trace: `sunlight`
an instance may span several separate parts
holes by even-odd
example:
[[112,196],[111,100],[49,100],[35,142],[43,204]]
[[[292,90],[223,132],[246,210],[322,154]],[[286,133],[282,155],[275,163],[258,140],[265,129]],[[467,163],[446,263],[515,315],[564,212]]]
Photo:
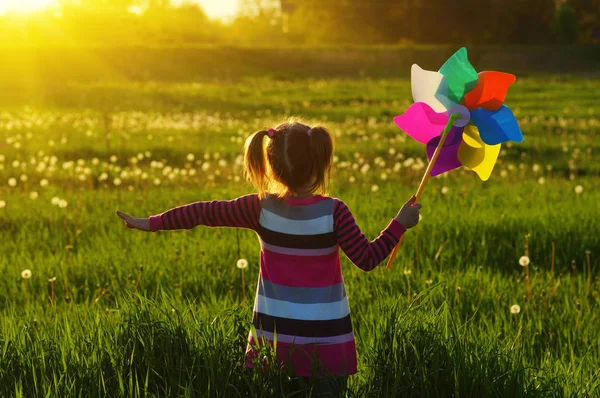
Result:
[[239,9],[239,0],[196,0],[200,5],[206,14],[209,18],[218,19],[229,19],[234,17],[238,13]]
[[9,12],[28,13],[40,11],[45,9],[50,6],[55,4],[55,0],[0,0],[0,16]]

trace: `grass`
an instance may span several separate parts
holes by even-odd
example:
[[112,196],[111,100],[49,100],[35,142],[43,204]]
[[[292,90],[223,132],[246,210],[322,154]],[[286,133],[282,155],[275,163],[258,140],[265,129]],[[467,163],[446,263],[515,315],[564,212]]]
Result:
[[[416,189],[426,162],[423,147],[406,139],[390,120],[410,104],[410,81],[403,77],[333,78],[316,75],[308,78],[247,77],[207,81],[130,81],[68,82],[59,88],[51,84],[29,102],[17,93],[0,117],[0,273],[0,396],[297,396],[299,385],[278,370],[271,357],[262,371],[247,371],[243,365],[259,259],[259,247],[254,232],[199,227],[193,230],[151,234],[128,230],[113,212],[117,209],[145,217],[179,205],[200,200],[229,199],[252,191],[241,180],[240,156],[243,139],[251,132],[294,114],[327,125],[336,135],[336,160],[330,192],[347,203],[367,236],[374,238]],[[600,333],[598,329],[600,228],[598,224],[599,178],[599,109],[594,96],[600,83],[593,75],[534,75],[520,78],[510,92],[507,103],[516,113],[526,138],[522,144],[505,145],[491,179],[483,184],[471,171],[457,171],[430,180],[423,196],[423,221],[407,234],[391,272],[381,267],[365,275],[341,255],[359,353],[359,373],[350,378],[348,396],[597,396],[600,392]],[[242,257],[251,264],[244,272],[246,300],[242,297],[242,274],[234,265]],[[523,254],[531,258],[528,268],[518,265]],[[30,279],[20,277],[24,268],[33,271]],[[510,313],[514,304],[520,305],[520,313]]]

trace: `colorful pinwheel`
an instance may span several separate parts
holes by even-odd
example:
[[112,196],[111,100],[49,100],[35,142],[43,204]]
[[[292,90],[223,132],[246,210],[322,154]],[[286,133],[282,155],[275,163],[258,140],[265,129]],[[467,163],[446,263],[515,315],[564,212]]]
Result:
[[[508,89],[516,79],[514,75],[501,72],[485,71],[478,74],[468,60],[466,48],[462,47],[450,57],[437,72],[424,70],[414,63],[411,70],[412,95],[415,103],[408,108],[405,113],[394,118],[395,124],[417,141],[425,144],[429,164],[417,191],[416,198],[418,200],[429,177],[439,175],[464,165],[474,171],[484,181],[489,178],[499,155],[501,143],[508,141],[523,142],[523,135],[513,114],[504,102]],[[390,268],[402,238],[389,258],[387,268]]]
[[458,114],[459,118],[454,122],[431,173],[432,177],[463,165],[476,172],[484,182],[490,176],[500,151],[500,144],[507,141],[521,142],[523,138],[520,128],[511,110],[503,104],[509,87],[517,79],[513,74],[489,71],[477,73],[468,60],[466,48],[461,48],[447,60],[438,72],[427,71],[414,64],[411,71],[412,92],[415,103],[409,107],[405,113],[394,118],[394,122],[411,137],[427,146],[426,151],[430,161],[440,141],[440,133],[448,122],[451,114]]

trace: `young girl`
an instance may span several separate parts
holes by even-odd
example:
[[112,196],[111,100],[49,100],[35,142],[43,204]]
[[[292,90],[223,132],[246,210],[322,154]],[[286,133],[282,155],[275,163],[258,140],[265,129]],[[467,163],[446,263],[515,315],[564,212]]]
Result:
[[348,302],[341,271],[338,249],[341,248],[349,259],[363,271],[371,271],[387,257],[404,232],[418,223],[421,204],[414,204],[415,198],[410,198],[379,236],[371,242],[362,234],[346,204],[338,199],[324,196],[332,160],[333,144],[330,133],[323,127],[310,127],[301,123],[289,122],[272,129],[257,132],[247,139],[244,154],[246,176],[258,190],[257,194],[246,195],[230,201],[202,201],[175,208],[148,218],[134,218],[117,210],[128,227],[154,232],[159,230],[190,229],[202,224],[211,227],[238,227],[252,229],[257,233],[261,245],[260,270],[253,314],[254,329],[248,335],[247,366],[251,368],[258,362],[253,362],[259,344],[271,344],[276,339],[276,356],[299,376],[324,375],[349,375],[357,372],[356,349]]

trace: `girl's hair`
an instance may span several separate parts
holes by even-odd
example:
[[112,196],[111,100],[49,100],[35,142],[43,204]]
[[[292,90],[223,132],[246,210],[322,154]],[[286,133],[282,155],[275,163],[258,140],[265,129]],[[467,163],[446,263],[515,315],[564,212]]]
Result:
[[[312,128],[302,123],[291,120],[278,126],[274,131],[262,130],[253,134],[246,140],[244,158],[245,174],[247,178],[257,189],[260,197],[264,197],[265,193],[269,192],[281,197],[288,196],[307,188],[312,192],[319,190],[325,195],[331,167],[333,151],[333,142],[331,134],[324,127],[318,126]],[[268,136],[266,146],[263,140]]]

